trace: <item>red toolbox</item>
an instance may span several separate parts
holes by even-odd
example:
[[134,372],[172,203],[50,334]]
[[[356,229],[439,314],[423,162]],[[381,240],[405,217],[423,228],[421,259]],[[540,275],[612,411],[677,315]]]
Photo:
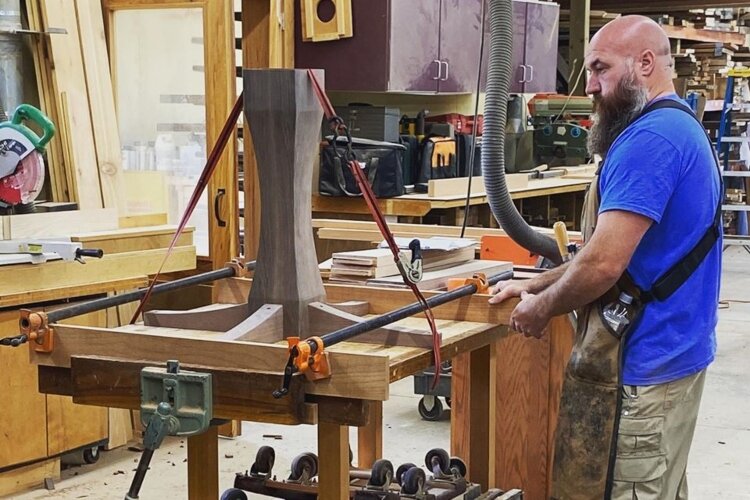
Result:
[[[469,116],[455,113],[430,116],[425,117],[427,122],[438,123],[447,123],[453,125],[456,133],[461,134],[472,134],[473,132],[474,116]],[[483,115],[477,115],[477,126],[476,135],[482,135],[483,127]]]

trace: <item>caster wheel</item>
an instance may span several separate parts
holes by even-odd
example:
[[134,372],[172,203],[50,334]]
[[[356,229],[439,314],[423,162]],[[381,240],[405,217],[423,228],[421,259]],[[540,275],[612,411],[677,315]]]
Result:
[[220,500],[249,500],[246,494],[242,489],[232,488],[227,490],[221,495]]
[[261,446],[256,454],[255,462],[252,464],[250,472],[253,474],[262,474],[267,475],[271,473],[275,460],[275,452],[273,448],[269,446]]
[[429,410],[425,401],[425,397],[421,398],[418,404],[418,411],[422,419],[429,421],[438,421],[441,417],[443,413],[443,408],[441,403],[438,398],[433,396],[432,399],[434,402]]
[[449,463],[449,469],[455,473],[458,477],[465,478],[467,473],[467,467],[465,463],[461,458],[457,457],[451,457]]
[[445,474],[449,473],[450,459],[447,451],[441,448],[436,448],[427,452],[425,459],[425,464],[429,470],[438,475],[438,471]]
[[373,465],[370,479],[367,485],[380,488],[388,486],[393,478],[394,472],[393,466],[391,462],[384,459],[379,459]]
[[406,463],[399,466],[396,470],[395,475],[395,479],[398,484],[401,485],[403,484],[402,480],[405,473],[410,469],[417,467],[414,463]]
[[313,453],[309,452],[307,453],[303,453],[295,457],[292,462],[289,480],[297,481],[301,479],[306,475],[308,479],[317,475],[318,469],[318,457]]
[[404,474],[401,490],[401,494],[414,495],[422,490],[426,481],[426,476],[425,471],[417,467],[413,467]]
[[100,451],[98,446],[94,446],[83,450],[83,459],[86,464],[93,464],[99,461],[100,455]]

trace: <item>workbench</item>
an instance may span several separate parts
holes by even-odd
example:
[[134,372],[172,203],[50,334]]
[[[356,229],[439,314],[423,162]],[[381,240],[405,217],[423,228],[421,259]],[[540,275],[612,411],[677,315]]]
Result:
[[[73,402],[101,406],[138,409],[140,404],[139,380],[141,368],[148,365],[160,366],[169,359],[178,359],[184,368],[212,373],[214,377],[214,418],[235,419],[284,424],[317,424],[320,465],[320,497],[328,499],[348,498],[348,426],[359,426],[359,467],[367,467],[382,455],[382,402],[388,399],[390,383],[429,367],[432,362],[432,351],[422,348],[344,342],[329,349],[332,378],[312,383],[296,376],[287,398],[274,399],[270,393],[279,386],[287,355],[285,343],[264,343],[214,340],[219,333],[135,325],[109,329],[62,325],[55,328],[56,346],[52,354],[32,352],[32,361],[39,366],[40,390],[46,393],[72,396]],[[507,319],[513,304],[489,307],[486,296],[474,295],[433,309],[443,338],[441,353],[446,361],[463,353],[490,352],[488,348],[507,335]],[[471,357],[474,363],[466,382],[471,387],[472,407],[464,421],[471,433],[462,445],[469,455],[472,481],[488,485],[495,478],[489,468],[491,447],[486,441],[494,421],[490,375],[491,355]],[[189,499],[216,498],[218,485],[216,427],[207,433],[188,439],[188,471]],[[326,293],[330,302],[367,300],[370,314],[379,314],[413,302],[410,290],[375,290],[371,288],[327,284]],[[217,282],[219,300],[223,302],[246,301],[251,280],[234,278]],[[402,326],[425,329],[426,322],[417,316],[400,322]]]
[[[527,187],[510,190],[511,197],[521,212],[543,217],[547,221],[555,208],[571,222],[580,220],[580,214],[584,194],[591,182],[591,178],[573,178],[558,177],[554,178],[529,180]],[[462,225],[466,200],[465,195],[430,197],[426,194],[409,194],[392,198],[379,199],[379,206],[384,215],[390,218],[389,222],[426,222],[447,225]],[[369,216],[369,211],[363,199],[359,198],[331,197],[313,194],[312,199],[313,216],[317,218],[354,218],[358,216]],[[470,222],[486,227],[498,227],[489,210],[488,199],[485,193],[474,193],[470,199],[470,205],[477,208],[476,219]],[[578,229],[573,226],[568,229]]]

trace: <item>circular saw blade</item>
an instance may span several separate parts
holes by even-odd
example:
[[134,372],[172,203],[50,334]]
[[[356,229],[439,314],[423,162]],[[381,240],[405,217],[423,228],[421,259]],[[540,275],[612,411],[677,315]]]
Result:
[[13,205],[24,203],[29,203],[35,200],[41,191],[45,177],[45,170],[42,155],[37,151],[33,151],[21,160],[14,172],[10,175],[0,179],[0,201]]

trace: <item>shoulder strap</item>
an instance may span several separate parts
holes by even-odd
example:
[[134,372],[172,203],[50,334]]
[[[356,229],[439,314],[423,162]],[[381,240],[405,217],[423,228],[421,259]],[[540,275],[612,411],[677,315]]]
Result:
[[[720,165],[711,140],[706,131],[706,137],[712,150],[720,184],[720,189],[716,211],[712,223],[695,246],[681,259],[667,271],[658,278],[650,290],[641,291],[640,298],[643,304],[655,300],[664,301],[680,288],[700,265],[719,239],[721,235],[721,211],[723,192],[723,183]],[[662,99],[651,104],[644,110],[641,116],[659,109],[679,109],[692,116],[705,132],[705,128],[692,110],[683,104],[672,99]]]

